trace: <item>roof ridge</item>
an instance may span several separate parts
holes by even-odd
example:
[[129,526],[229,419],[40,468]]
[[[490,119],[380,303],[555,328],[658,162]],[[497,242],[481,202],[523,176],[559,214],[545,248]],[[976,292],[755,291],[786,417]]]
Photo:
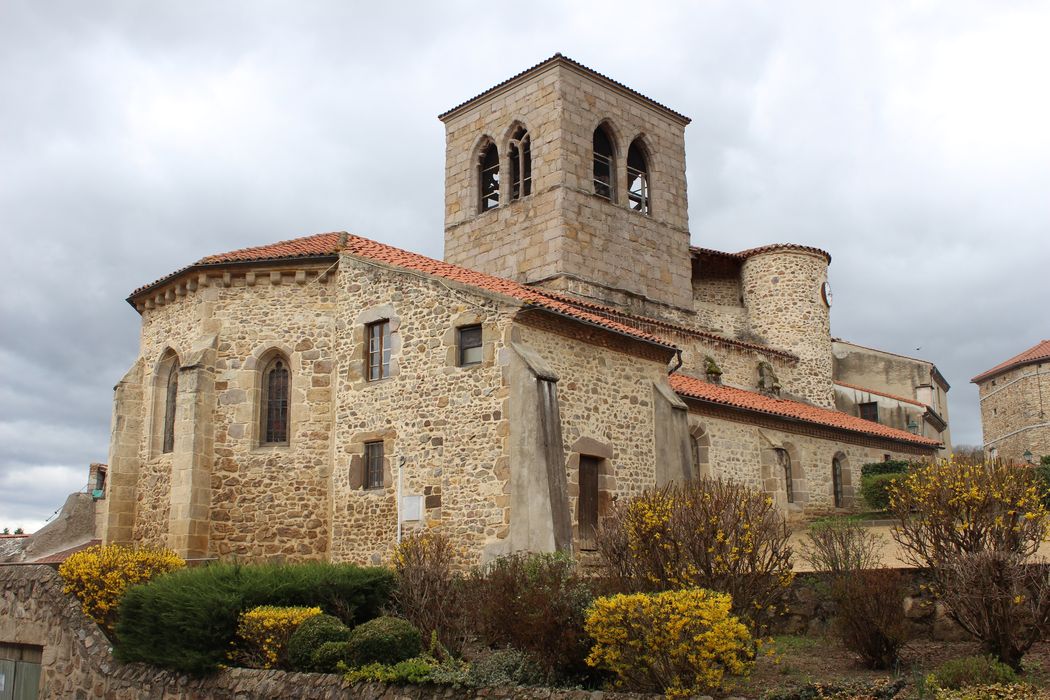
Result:
[[971,379],[971,383],[977,383],[1014,368],[1045,360],[1050,360],[1050,339],[1045,339],[992,368],[977,375]]
[[871,393],[909,403],[929,408],[929,405],[914,399],[910,399],[899,395],[892,394],[887,392],[836,380],[832,382],[837,385]]

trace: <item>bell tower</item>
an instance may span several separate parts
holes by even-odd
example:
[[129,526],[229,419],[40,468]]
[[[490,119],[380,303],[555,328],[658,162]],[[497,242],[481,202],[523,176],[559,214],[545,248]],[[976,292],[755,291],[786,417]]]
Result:
[[692,308],[691,272],[685,170],[684,130],[690,119],[560,54],[548,59],[439,116],[446,128],[445,261],[637,312],[661,316]]

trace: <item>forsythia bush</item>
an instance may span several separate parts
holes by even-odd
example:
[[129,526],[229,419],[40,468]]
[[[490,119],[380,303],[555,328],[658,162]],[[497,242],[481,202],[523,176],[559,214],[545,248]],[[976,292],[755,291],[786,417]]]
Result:
[[596,599],[587,613],[586,631],[596,641],[586,663],[615,672],[618,684],[638,691],[662,691],[669,697],[684,697],[729,689],[732,676],[747,676],[754,663],[755,645],[748,628],[730,613],[731,598],[727,595],[695,588],[654,594],[628,594]]
[[306,620],[321,614],[320,607],[292,607],[260,606],[241,613],[237,630],[238,643],[230,656],[232,660],[248,667],[270,669],[284,665],[287,642],[300,624]]
[[174,551],[162,548],[144,548],[136,549],[120,545],[96,545],[75,553],[66,559],[59,568],[59,573],[65,583],[63,592],[74,595],[81,601],[83,612],[94,620],[109,634],[113,635],[118,604],[126,589],[132,585],[146,582],[157,576],[183,567],[186,563]]

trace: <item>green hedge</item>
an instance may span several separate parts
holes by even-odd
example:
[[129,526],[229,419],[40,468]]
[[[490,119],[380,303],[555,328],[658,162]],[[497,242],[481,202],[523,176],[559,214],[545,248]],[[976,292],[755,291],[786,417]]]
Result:
[[861,492],[864,499],[871,509],[879,511],[889,510],[890,502],[888,488],[896,479],[900,478],[903,474],[878,474],[862,477]]
[[226,652],[235,636],[239,613],[257,605],[318,606],[348,622],[364,622],[377,617],[388,601],[393,581],[388,569],[317,563],[290,565],[253,565],[219,564],[185,569],[156,579],[145,586],[131,587],[122,599],[114,653],[119,660],[127,662],[139,661],[190,673],[200,674],[213,670],[226,661]]
[[392,665],[418,656],[421,651],[421,634],[408,620],[392,617],[379,617],[354,628],[347,642],[348,655],[354,666],[363,666],[373,663]]
[[906,473],[910,466],[910,462],[903,460],[891,460],[879,462],[871,463],[862,465],[861,470],[862,476],[870,476],[886,474],[899,474]]

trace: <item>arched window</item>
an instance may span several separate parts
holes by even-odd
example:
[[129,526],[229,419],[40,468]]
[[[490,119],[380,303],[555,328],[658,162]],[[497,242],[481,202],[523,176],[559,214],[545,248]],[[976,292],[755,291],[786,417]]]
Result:
[[843,480],[843,468],[841,459],[837,456],[833,458],[832,469],[833,499],[835,508],[842,508],[844,503]]
[[627,162],[628,198],[628,207],[632,210],[647,214],[651,213],[651,203],[649,185],[649,173],[648,166],[641,139],[637,139],[629,146]]
[[791,459],[787,450],[778,448],[776,451],[777,460],[783,475],[785,486],[786,499],[787,503],[794,503],[795,499],[793,485]]
[[600,124],[595,130],[593,136],[593,173],[594,193],[611,201],[615,201],[615,156],[612,141],[605,126]]
[[479,182],[479,211],[484,212],[499,206],[500,188],[499,158],[497,148],[494,143],[490,143],[482,149],[479,158],[478,164]]
[[178,387],[178,378],[179,366],[178,361],[173,361],[167,378],[165,398],[163,428],[162,453],[172,453],[174,446],[175,418]]
[[509,144],[509,151],[511,175],[511,199],[516,200],[531,194],[531,143],[528,133],[523,127],[519,127],[514,133]]
[[288,443],[289,431],[289,393],[290,377],[287,364],[283,357],[277,356],[264,367],[262,378],[261,442],[268,444]]

